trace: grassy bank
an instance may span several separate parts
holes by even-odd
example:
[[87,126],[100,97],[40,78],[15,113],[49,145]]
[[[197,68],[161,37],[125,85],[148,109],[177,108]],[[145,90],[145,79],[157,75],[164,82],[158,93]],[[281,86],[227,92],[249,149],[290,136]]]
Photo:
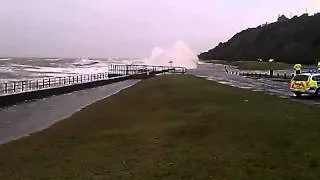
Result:
[[268,62],[250,61],[239,61],[235,62],[231,62],[228,64],[239,67],[239,69],[244,70],[269,70],[271,69],[276,70],[293,69],[293,66],[295,65],[289,64],[288,64],[280,62]]
[[[278,70],[285,70],[289,69],[293,70],[293,68],[294,64],[290,64],[281,62],[269,62],[251,61],[227,61],[221,60],[215,61],[205,60],[201,60],[202,62],[209,63],[216,63],[221,64],[230,65],[238,67],[238,69],[243,70],[271,70],[269,69]],[[302,65],[302,69],[316,68],[315,67],[317,66],[313,65]]]
[[44,131],[0,147],[0,179],[8,180],[19,179],[27,180],[32,179],[171,179],[283,179],[318,179],[320,175],[320,117],[319,110],[299,103],[295,103],[288,100],[226,86],[189,76],[176,75],[148,79],[118,94],[94,104],[71,117]]
[[241,70],[270,70],[271,68],[274,70],[278,70],[293,69],[294,64],[290,64],[279,62],[268,62],[250,61],[237,61],[233,62],[225,62],[225,64],[230,65],[236,66]]

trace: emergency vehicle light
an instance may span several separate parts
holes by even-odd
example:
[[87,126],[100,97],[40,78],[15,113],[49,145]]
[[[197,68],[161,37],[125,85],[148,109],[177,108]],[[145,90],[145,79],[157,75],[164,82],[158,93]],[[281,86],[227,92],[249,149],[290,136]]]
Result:
[[319,72],[315,69],[311,69],[310,68],[309,73],[316,73]]

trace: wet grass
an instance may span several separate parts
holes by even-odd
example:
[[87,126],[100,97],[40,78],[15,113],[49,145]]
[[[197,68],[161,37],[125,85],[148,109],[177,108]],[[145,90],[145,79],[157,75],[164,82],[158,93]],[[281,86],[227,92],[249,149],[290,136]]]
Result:
[[320,114],[318,109],[288,100],[262,94],[258,92],[252,92],[222,85],[191,76],[177,75],[170,75],[146,80],[122,92],[88,107],[71,117],[42,132],[36,133],[28,137],[0,146],[0,179],[8,180],[55,179],[150,179],[222,179],[319,179],[320,172]]
[[[276,70],[293,70],[293,68],[294,64],[290,64],[281,62],[272,62],[248,61],[229,61],[221,60],[215,61],[205,60],[201,60],[202,62],[209,63],[216,63],[221,64],[230,65],[238,67],[238,69],[243,70],[265,70],[267,71],[271,69]],[[302,65],[302,69],[316,68],[315,67],[317,66],[313,65]]]
[[226,62],[226,64],[236,66],[241,70],[269,70],[271,69],[276,70],[280,70],[293,69],[294,64],[290,64],[279,62],[268,62],[250,61],[236,61],[234,62]]

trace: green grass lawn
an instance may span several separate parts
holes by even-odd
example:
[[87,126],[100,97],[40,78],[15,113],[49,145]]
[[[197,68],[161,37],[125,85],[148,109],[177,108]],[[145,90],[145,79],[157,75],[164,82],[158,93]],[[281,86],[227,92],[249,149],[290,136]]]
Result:
[[290,64],[279,62],[268,62],[250,61],[237,61],[233,62],[227,62],[225,63],[231,65],[236,66],[241,70],[270,70],[271,68],[274,70],[280,70],[289,69],[293,69],[294,64]]
[[[289,69],[293,70],[293,68],[294,64],[290,64],[281,62],[271,62],[247,61],[225,61],[221,60],[219,61],[201,60],[202,62],[211,63],[216,63],[221,64],[230,65],[238,67],[238,69],[243,70],[268,70],[272,69],[275,70],[285,70]],[[316,68],[316,66],[314,65],[302,65],[302,69]]]
[[320,116],[319,109],[296,102],[267,95],[257,92],[252,92],[218,84],[210,81],[186,75],[166,75],[145,80],[122,92],[92,105],[46,130],[34,134],[28,137],[0,146],[0,180],[67,179],[97,179],[138,179],[168,179],[172,180],[185,179],[214,179],[218,180],[249,179],[257,180],[272,179],[301,179],[305,180],[320,179]]

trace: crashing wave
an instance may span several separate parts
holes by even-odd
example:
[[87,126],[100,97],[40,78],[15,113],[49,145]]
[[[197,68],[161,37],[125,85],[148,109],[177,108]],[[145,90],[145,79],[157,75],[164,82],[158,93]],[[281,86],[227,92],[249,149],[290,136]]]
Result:
[[183,42],[179,41],[175,43],[165,51],[161,48],[157,47],[153,49],[151,57],[148,60],[148,64],[160,66],[166,66],[170,65],[174,66],[185,67],[190,69],[197,68],[198,62],[198,58],[196,54]]

